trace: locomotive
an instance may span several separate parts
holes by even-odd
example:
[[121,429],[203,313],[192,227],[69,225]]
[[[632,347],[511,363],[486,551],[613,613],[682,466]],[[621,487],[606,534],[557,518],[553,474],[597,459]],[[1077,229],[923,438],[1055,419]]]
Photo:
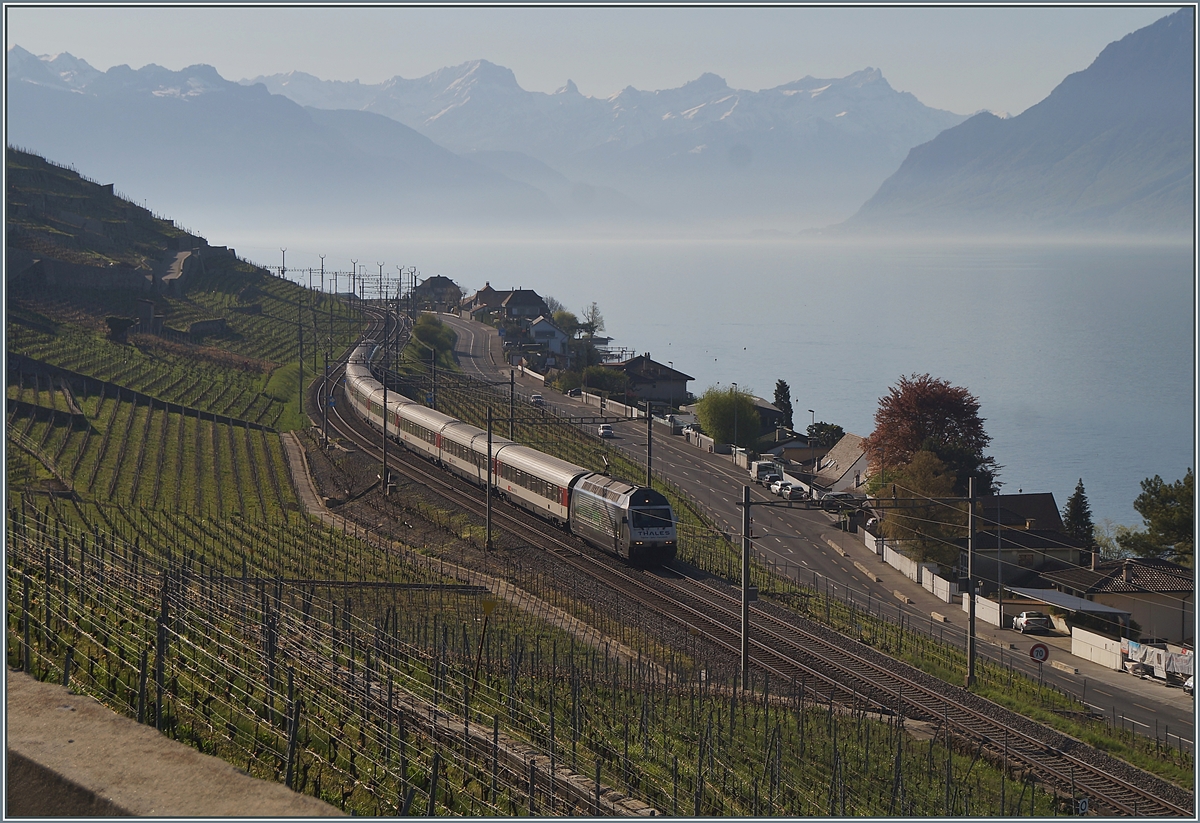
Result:
[[[511,502],[563,526],[592,545],[638,565],[660,565],[675,557],[677,533],[670,502],[659,492],[589,470],[493,433],[491,449],[493,485]],[[378,430],[386,430],[386,436],[482,487],[488,482],[488,432],[430,408],[389,389],[385,410],[383,386],[369,370],[375,344],[367,340],[356,348],[346,364],[345,395],[354,410]]]

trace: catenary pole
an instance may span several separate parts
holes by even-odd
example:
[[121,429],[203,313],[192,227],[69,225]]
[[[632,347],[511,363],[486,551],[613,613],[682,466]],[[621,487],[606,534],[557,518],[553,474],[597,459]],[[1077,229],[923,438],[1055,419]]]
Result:
[[968,669],[966,677],[966,687],[975,686],[976,678],[975,668],[976,660],[976,600],[978,593],[974,572],[975,514],[975,478],[970,476],[968,494],[969,505],[968,520],[968,544],[967,548],[968,558],[968,592],[969,600],[967,649],[968,659]]

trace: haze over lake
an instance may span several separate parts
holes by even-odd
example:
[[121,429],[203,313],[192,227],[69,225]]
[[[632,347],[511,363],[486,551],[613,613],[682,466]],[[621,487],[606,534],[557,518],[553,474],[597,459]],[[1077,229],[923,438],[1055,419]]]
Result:
[[326,268],[348,269],[351,256],[394,275],[397,263],[453,278],[468,294],[488,282],[497,288],[523,287],[554,296],[573,312],[596,300],[616,345],[647,353],[697,378],[689,386],[698,395],[711,385],[747,387],[770,401],[777,378],[790,384],[799,429],[808,424],[810,414],[864,436],[871,432],[878,399],[901,375],[926,372],[968,388],[979,398],[1005,492],[1053,492],[1061,506],[1082,477],[1096,519],[1141,526],[1132,504],[1143,478],[1158,474],[1169,482],[1184,476],[1194,453],[1193,379],[1194,357],[1192,250],[1190,245],[996,244],[881,245],[776,239],[718,240],[674,239],[440,239],[388,236],[331,239],[327,248],[314,248],[314,237],[270,237],[221,232],[244,255],[262,264],[279,265],[279,246],[288,246],[288,268],[320,265],[316,252],[327,253]]

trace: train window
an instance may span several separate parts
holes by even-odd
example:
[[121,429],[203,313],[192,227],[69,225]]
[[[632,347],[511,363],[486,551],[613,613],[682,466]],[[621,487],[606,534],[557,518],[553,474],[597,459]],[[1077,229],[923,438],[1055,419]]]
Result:
[[632,528],[640,529],[666,528],[672,526],[672,517],[670,508],[649,508],[645,509],[632,509]]

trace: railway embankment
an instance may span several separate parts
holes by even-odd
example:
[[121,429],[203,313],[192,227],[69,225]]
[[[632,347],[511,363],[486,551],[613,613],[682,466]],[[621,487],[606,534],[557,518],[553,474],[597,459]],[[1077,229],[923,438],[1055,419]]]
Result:
[[254,778],[226,762],[172,740],[151,727],[115,713],[87,695],[73,693],[59,685],[42,681],[9,669],[6,681],[7,746],[8,769],[6,817],[87,817],[104,816],[203,817],[316,817],[345,815],[340,810],[313,797],[291,791],[281,784]]

